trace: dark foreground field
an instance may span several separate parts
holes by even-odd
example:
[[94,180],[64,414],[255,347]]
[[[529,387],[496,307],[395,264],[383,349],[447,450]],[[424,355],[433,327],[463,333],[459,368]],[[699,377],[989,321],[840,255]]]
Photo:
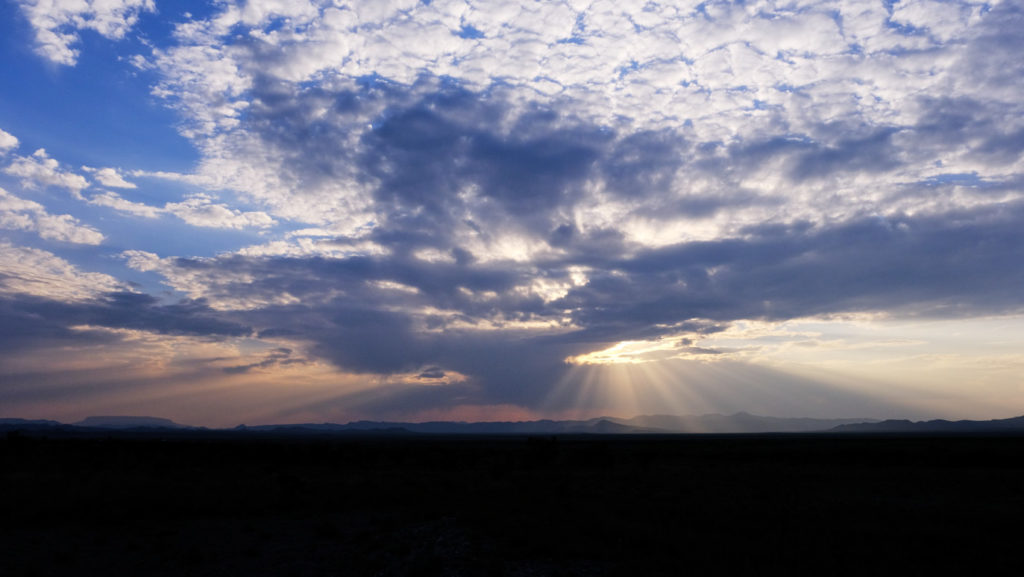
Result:
[[13,435],[0,442],[1,575],[494,575],[645,575],[756,574],[779,568],[796,575],[992,572],[1018,573],[1024,553],[1024,437],[864,437],[786,436],[546,438],[172,439],[35,439]]

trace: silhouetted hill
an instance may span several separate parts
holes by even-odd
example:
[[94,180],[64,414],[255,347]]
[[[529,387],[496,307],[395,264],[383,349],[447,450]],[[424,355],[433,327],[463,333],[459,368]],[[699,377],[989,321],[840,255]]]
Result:
[[171,420],[163,418],[143,416],[90,416],[83,420],[72,424],[75,426],[93,428],[116,429],[161,428],[176,429],[186,429],[191,427],[177,423]]
[[454,422],[442,421],[417,423],[365,421],[359,421],[346,424],[312,424],[268,425],[243,427],[247,431],[261,432],[292,433],[303,431],[317,433],[392,432],[445,435],[454,434],[487,435],[498,434],[623,434],[668,433],[673,431],[662,430],[628,425],[608,418],[600,418],[584,421],[561,421],[547,420],[512,422]]
[[837,426],[831,431],[846,433],[989,433],[1012,432],[1024,432],[1024,416],[1011,418],[982,421],[966,420],[950,421],[946,420],[935,420],[914,422],[909,420],[888,420],[872,423],[856,423]]
[[356,421],[345,424],[329,423],[300,423],[248,426],[242,425],[229,429],[211,429],[183,425],[164,418],[137,416],[92,416],[71,425],[50,420],[0,419],[0,431],[36,432],[41,435],[80,436],[131,434],[216,437],[275,436],[279,437],[330,436],[487,435],[560,435],[725,434],[797,433],[981,433],[1024,432],[1024,417],[983,421],[962,420],[958,421],[938,420],[915,422],[908,420],[830,419],[766,417],[740,412],[730,415],[715,414],[695,415],[647,415],[628,418],[603,417],[586,420],[552,420],[489,422],[460,422],[440,421],[417,423],[378,421]]
[[63,425],[63,424],[57,421],[50,420],[36,419],[4,418],[0,418],[0,427],[55,427]]
[[731,415],[713,414],[677,416],[671,415],[657,415],[639,416],[624,420],[612,419],[617,422],[636,427],[653,428],[678,433],[767,433],[818,432],[828,430],[840,425],[871,422],[876,420],[860,418],[833,419],[797,418],[783,418],[754,415],[744,412],[739,412]]
[[301,431],[317,432],[390,431],[398,430],[423,434],[665,434],[688,433],[774,433],[823,432],[842,424],[875,422],[869,419],[828,419],[767,417],[740,412],[732,415],[713,414],[680,416],[670,415],[649,415],[630,418],[600,417],[587,420],[547,420],[504,422],[457,422],[441,421],[418,423],[375,421],[358,421],[345,424],[303,424],[269,425],[245,427],[248,431],[296,432]]
[[439,421],[416,423],[381,421],[356,421],[345,424],[329,423],[293,423],[249,426],[240,425],[231,429],[210,429],[186,426],[164,418],[140,416],[93,416],[72,424],[44,420],[0,419],[0,429],[59,431],[65,434],[96,432],[145,431],[184,434],[303,436],[308,435],[503,435],[599,434],[666,434],[791,433],[828,431],[837,426],[873,422],[867,419],[828,419],[767,417],[741,412],[731,415],[714,414],[696,415],[647,415],[628,418],[602,417],[585,420],[553,420],[486,422],[463,422]]

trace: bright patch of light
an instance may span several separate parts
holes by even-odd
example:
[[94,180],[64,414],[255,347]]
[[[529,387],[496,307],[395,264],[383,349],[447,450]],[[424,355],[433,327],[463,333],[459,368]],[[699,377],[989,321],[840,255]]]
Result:
[[531,284],[515,287],[512,291],[523,298],[531,298],[535,296],[541,298],[545,303],[549,303],[558,299],[565,297],[568,293],[572,285],[566,282],[548,278],[537,278]]
[[403,292],[411,294],[416,294],[420,292],[417,287],[394,281],[386,280],[381,280],[377,281],[373,281],[366,283],[377,288],[385,290],[391,290]]
[[432,263],[439,263],[454,264],[456,261],[455,257],[449,252],[445,252],[432,248],[418,250],[413,252],[413,256],[417,259]]
[[468,379],[467,375],[440,367],[424,367],[423,369],[415,371],[391,374],[381,377],[380,382],[381,385],[396,385],[400,384],[407,385],[432,386],[449,385],[464,382]]
[[660,339],[655,341],[623,341],[603,350],[570,357],[564,360],[569,364],[582,365],[633,364],[650,362],[667,358],[675,355],[676,339]]

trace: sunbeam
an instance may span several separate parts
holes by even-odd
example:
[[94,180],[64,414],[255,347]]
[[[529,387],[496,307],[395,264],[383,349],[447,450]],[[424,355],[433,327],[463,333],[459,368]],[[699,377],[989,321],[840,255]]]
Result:
[[652,346],[630,343],[611,347],[597,354],[576,356],[566,360],[570,367],[542,404],[548,411],[571,407],[588,416],[631,416],[641,414],[687,415],[691,414],[745,412],[785,416],[850,417],[866,415],[920,415],[923,409],[905,401],[889,384],[888,394],[878,393],[886,389],[882,383],[861,383],[860,387],[850,386],[852,377],[808,367],[788,371],[759,363],[708,356],[701,360],[675,358],[652,360],[639,356],[649,352],[669,350],[659,343]]

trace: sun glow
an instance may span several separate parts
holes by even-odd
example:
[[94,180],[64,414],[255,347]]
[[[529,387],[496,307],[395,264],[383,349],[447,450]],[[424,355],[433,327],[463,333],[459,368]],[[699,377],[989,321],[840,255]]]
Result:
[[[720,330],[682,331],[659,339],[619,341],[598,350],[564,358],[568,368],[547,399],[549,411],[574,407],[591,416],[653,413],[748,412],[758,414],[834,416],[894,415],[933,418],[1001,416],[1013,413],[1000,407],[1018,406],[1024,386],[1020,378],[1023,357],[1016,347],[1023,326],[1019,315],[955,321],[896,320],[862,315],[797,319],[784,322],[740,321]],[[986,402],[971,396],[984,391]]]
[[665,336],[654,340],[633,340],[621,341],[605,349],[568,357],[565,362],[572,365],[598,365],[643,364],[673,359],[701,361],[721,360],[727,357],[726,351],[698,346],[698,342],[704,337],[694,333],[684,333]]
[[592,416],[602,415],[628,417],[648,412],[655,406],[665,407],[661,412],[680,412],[687,403],[685,387],[679,387],[682,375],[670,373],[664,364],[634,361],[595,362],[591,361],[576,363],[553,389],[548,398],[550,409],[568,407],[590,410]]
[[654,341],[622,341],[606,349],[569,357],[564,360],[568,363],[576,365],[639,364],[670,357],[676,354],[676,340],[664,339]]

